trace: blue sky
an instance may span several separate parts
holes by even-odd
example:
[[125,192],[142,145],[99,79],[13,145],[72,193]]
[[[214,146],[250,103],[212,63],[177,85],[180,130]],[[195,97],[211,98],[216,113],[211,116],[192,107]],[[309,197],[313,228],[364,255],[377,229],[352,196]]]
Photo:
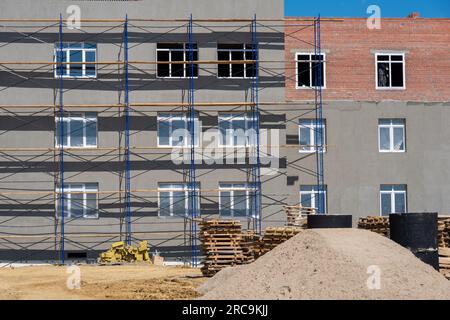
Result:
[[370,5],[378,5],[381,10],[381,17],[405,17],[410,13],[416,11],[420,13],[421,17],[425,17],[450,18],[450,0],[319,0],[315,1],[307,0],[285,0],[285,16],[316,16],[320,13],[323,17],[367,17],[366,9]]

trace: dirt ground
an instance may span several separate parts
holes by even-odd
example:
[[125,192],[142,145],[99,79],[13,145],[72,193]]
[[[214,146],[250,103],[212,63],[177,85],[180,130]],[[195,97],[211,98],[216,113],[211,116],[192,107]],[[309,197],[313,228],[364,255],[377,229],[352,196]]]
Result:
[[182,267],[164,267],[145,264],[146,265],[124,265],[112,266],[80,265],[81,289],[68,289],[67,282],[71,275],[66,266],[39,266],[15,268],[0,268],[0,299],[61,299],[65,300],[72,299],[194,299],[200,295],[194,290],[205,281],[198,269],[194,269]]

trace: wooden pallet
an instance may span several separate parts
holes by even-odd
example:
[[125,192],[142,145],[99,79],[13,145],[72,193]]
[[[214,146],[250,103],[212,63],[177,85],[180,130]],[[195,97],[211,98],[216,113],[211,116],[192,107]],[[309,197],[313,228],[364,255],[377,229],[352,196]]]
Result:
[[367,216],[369,217],[360,218],[358,222],[358,228],[363,229],[365,229],[379,234],[388,237],[390,228],[389,227],[389,218],[387,217],[373,216]]
[[450,219],[446,218],[444,219],[439,219],[438,222],[438,243],[439,247],[441,247],[450,248]]
[[243,236],[241,222],[237,220],[204,220],[199,222],[200,228],[200,232],[199,232],[202,250],[205,256],[201,270],[204,276],[212,276],[225,267],[237,265],[245,263],[248,259],[242,249],[241,243],[243,240]]
[[450,248],[443,247],[439,247],[439,267],[441,274],[443,274],[446,278],[450,280]]

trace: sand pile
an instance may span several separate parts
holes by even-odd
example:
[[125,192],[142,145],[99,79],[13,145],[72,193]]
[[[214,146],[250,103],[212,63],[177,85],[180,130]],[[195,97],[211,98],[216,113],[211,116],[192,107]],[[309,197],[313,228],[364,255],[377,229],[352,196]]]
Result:
[[[431,267],[418,260],[411,252],[388,239],[370,231],[354,229],[317,229],[306,230],[277,247],[251,264],[222,270],[198,289],[204,299],[450,299],[450,282]],[[368,278],[371,288],[376,288],[377,284],[374,273],[368,273],[368,267],[376,265],[380,272],[380,289],[368,289]]]

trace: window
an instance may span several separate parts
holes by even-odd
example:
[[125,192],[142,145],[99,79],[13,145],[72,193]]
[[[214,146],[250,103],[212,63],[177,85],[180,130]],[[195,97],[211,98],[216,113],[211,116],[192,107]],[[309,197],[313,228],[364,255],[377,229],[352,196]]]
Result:
[[405,89],[405,56],[403,53],[399,54],[394,54],[376,53],[376,79],[377,89]]
[[[255,60],[255,56],[254,51],[251,44],[218,44],[217,49],[218,57],[218,61],[232,61]],[[219,63],[218,66],[218,77],[229,78],[248,78],[255,77],[255,63],[229,63],[231,64],[223,63]]]
[[305,119],[299,119],[299,138],[300,152],[305,153],[309,153],[316,152],[318,146],[323,146],[322,149],[324,153],[326,151],[325,142],[326,135],[325,132],[326,127],[325,120]]
[[[73,183],[64,185],[64,217],[73,218],[98,218],[98,200],[97,196],[98,192],[98,183]],[[61,200],[59,195],[56,203],[57,213],[60,218],[62,215],[61,204]],[[61,189],[58,187],[57,193],[61,195]]]
[[[163,147],[186,147],[191,145],[191,137],[190,133],[191,129],[189,118],[187,117],[185,113],[162,113],[158,115],[158,146]],[[198,146],[199,144],[199,140],[200,126],[198,118],[196,117],[194,124],[195,145]]]
[[[188,215],[190,206],[190,200],[189,193],[188,184],[182,183],[159,183],[158,186],[159,208],[159,217],[169,217],[176,216],[183,217]],[[199,185],[197,182],[196,191],[196,197],[197,203],[196,207],[198,211],[198,216],[200,211],[199,192]]]
[[222,146],[243,146],[250,145],[254,144],[255,138],[255,133],[253,129],[255,127],[254,118],[249,115],[245,113],[234,113],[232,114],[219,114],[218,121],[219,130],[220,134],[220,142]]
[[316,55],[313,53],[296,53],[296,60],[297,68],[296,73],[297,85],[297,89],[305,88],[320,87],[325,88],[326,81],[325,80],[325,54]]
[[406,186],[407,185],[380,185],[380,208],[382,217],[391,213],[403,213],[407,212]]
[[253,199],[254,189],[246,183],[219,183],[219,211],[221,217],[247,217],[253,212],[252,208],[254,207]]
[[405,120],[401,119],[380,119],[378,124],[379,138],[379,152],[405,152]]
[[327,187],[323,185],[323,190],[317,191],[319,190],[317,185],[301,185],[300,188],[300,204],[304,207],[308,207],[316,209],[318,213],[327,213],[327,199],[326,195],[327,191]]
[[[179,63],[182,62],[189,62],[191,57],[190,57],[189,43],[157,43],[157,62],[172,62],[170,63],[157,64],[157,77],[178,78],[186,78],[191,76],[192,68],[191,64],[187,63]],[[193,54],[192,61],[198,61],[198,49],[197,44],[193,44]],[[193,77],[198,77],[198,64],[193,64]]]
[[[62,119],[63,121],[63,138],[62,145],[63,147],[78,148],[84,148],[97,147],[97,114],[92,112],[80,113],[74,113],[66,113]],[[55,123],[56,128],[55,133],[55,137],[56,147],[61,147],[61,135],[60,128],[61,130],[60,117],[57,115]]]
[[63,43],[63,48],[61,52],[60,43],[56,43],[55,46],[54,62],[66,62],[66,64],[59,65],[55,64],[55,77],[61,77],[59,76],[74,78],[89,78],[96,77],[97,73],[96,66],[96,54],[97,48],[96,44],[88,43]]

